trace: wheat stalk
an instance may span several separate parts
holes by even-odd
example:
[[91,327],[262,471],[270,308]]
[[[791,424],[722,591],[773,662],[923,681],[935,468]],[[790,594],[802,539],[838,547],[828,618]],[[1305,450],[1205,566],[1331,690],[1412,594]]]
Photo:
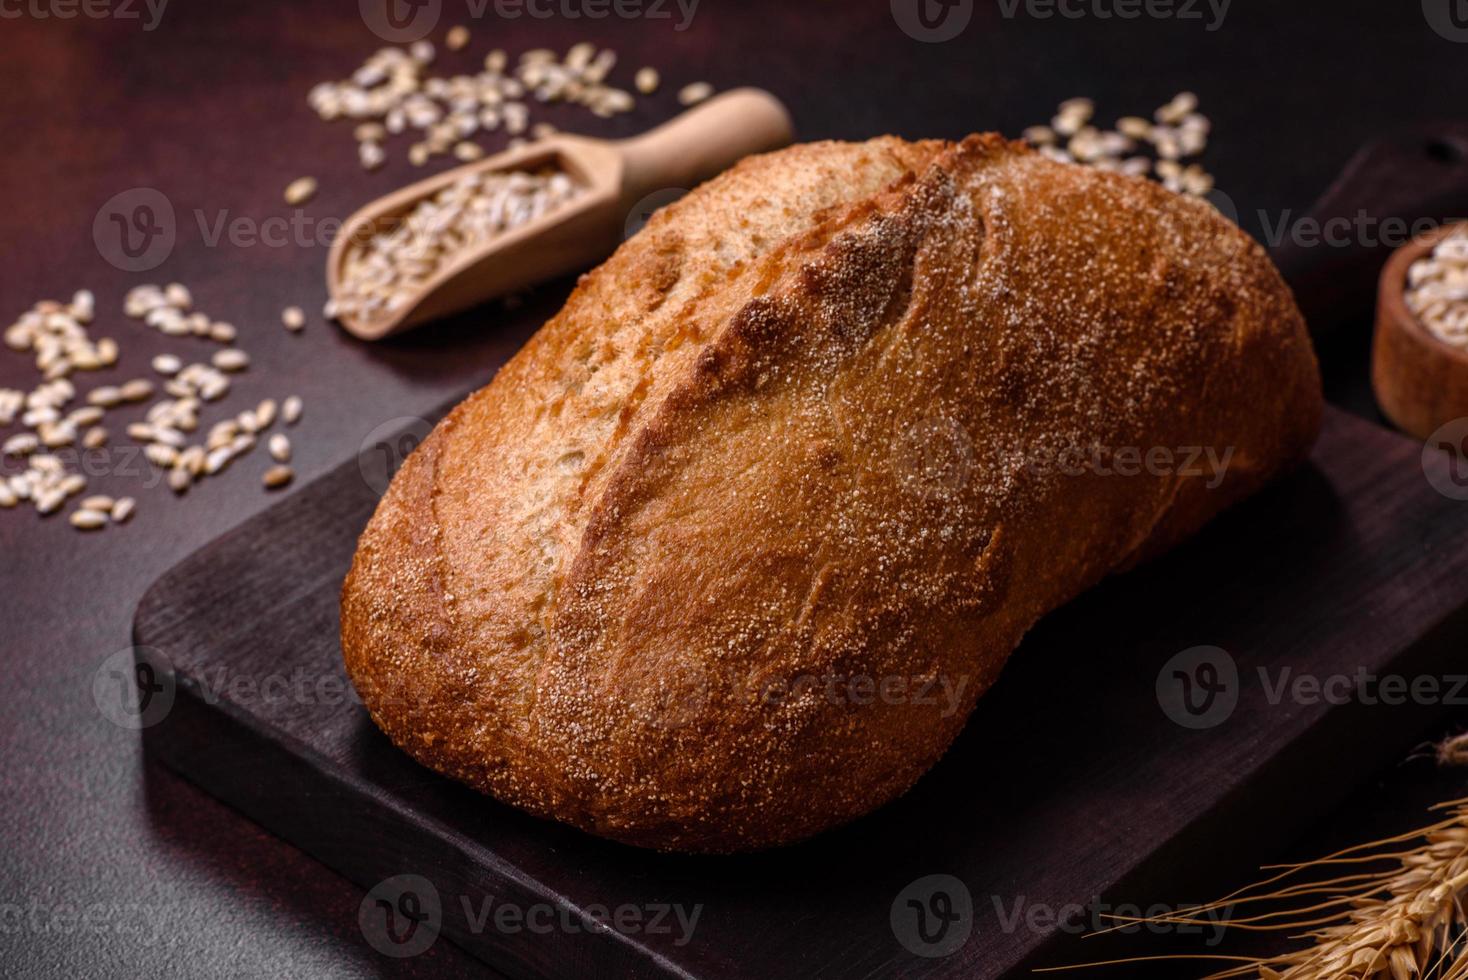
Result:
[[1267,868],[1276,872],[1272,877],[1184,915],[1168,915],[1146,918],[1118,918],[1117,930],[1136,923],[1200,924],[1211,911],[1267,903],[1285,902],[1286,909],[1226,920],[1227,928],[1263,932],[1288,932],[1310,944],[1275,957],[1189,956],[1138,957],[1085,966],[1164,960],[1229,960],[1236,965],[1209,975],[1205,980],[1252,977],[1262,980],[1468,980],[1468,798],[1435,806],[1449,815],[1437,823],[1403,835],[1352,847],[1313,861]]
[[1445,739],[1436,746],[1436,758],[1439,765],[1444,766],[1468,766],[1468,731]]
[[[1438,807],[1449,812],[1447,819],[1407,835],[1360,846],[1320,860],[1287,866],[1269,882],[1234,896],[1236,901],[1294,899],[1307,895],[1326,896],[1323,901],[1260,917],[1261,921],[1290,915],[1289,921],[1270,922],[1268,930],[1304,931],[1312,944],[1279,956],[1214,973],[1207,980],[1252,976],[1265,980],[1420,980],[1461,980],[1468,977],[1468,948],[1463,900],[1468,889],[1468,801],[1459,800]],[[1321,883],[1313,882],[1261,891],[1299,873],[1348,866],[1368,869]],[[1415,838],[1417,844],[1404,850],[1398,848]]]

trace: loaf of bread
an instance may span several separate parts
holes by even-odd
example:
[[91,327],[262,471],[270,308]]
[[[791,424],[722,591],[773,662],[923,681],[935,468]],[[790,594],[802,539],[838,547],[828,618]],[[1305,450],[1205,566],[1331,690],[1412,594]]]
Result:
[[864,814],[903,793],[940,758],[1025,632],[1042,616],[1107,575],[1163,550],[1303,456],[1318,428],[1322,394],[1312,348],[1290,293],[1260,247],[1207,205],[1134,178],[1055,162],[990,134],[961,141],[817,143],[749,159],[668,207],[579,284],[565,306],[488,385],[455,408],[403,465],[362,537],[341,601],[345,665],[377,725],[417,761],[518,807],[626,843],[673,851],[732,852],[792,842]]

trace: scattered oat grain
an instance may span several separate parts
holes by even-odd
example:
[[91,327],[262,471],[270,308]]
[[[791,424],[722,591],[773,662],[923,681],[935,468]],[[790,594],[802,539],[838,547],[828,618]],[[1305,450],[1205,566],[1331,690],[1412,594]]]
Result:
[[679,91],[677,96],[679,103],[685,106],[691,106],[699,103],[709,98],[714,92],[713,86],[706,82],[695,82],[682,87]]
[[100,529],[105,526],[108,521],[108,515],[100,511],[82,508],[75,511],[70,515],[69,520],[73,527],[83,531]]
[[286,203],[293,206],[302,204],[310,200],[315,194],[318,188],[317,180],[313,177],[305,176],[292,181],[286,188],[284,192],[284,198]]
[[211,363],[221,371],[234,372],[242,371],[249,367],[250,360],[246,352],[238,348],[227,348],[215,352],[211,358]]

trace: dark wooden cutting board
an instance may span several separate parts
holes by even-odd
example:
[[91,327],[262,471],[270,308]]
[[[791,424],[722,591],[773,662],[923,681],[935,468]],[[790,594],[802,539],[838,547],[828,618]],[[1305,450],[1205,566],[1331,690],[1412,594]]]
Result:
[[[377,494],[355,460],[193,556],[151,589],[138,611],[135,637],[144,655],[175,678],[171,710],[144,731],[147,745],[167,763],[367,888],[398,873],[424,876],[439,894],[445,932],[511,975],[564,977],[584,974],[700,976],[1004,976],[1053,937],[1000,922],[1017,907],[1056,907],[1098,895],[1177,904],[1207,898],[1187,888],[1265,837],[1282,839],[1334,804],[1358,779],[1400,753],[1438,714],[1433,704],[1331,706],[1272,700],[1257,671],[1314,675],[1461,673],[1468,618],[1460,612],[1468,579],[1468,506],[1437,493],[1424,476],[1420,446],[1333,410],[1310,463],[1169,556],[1101,587],[1046,620],[1024,643],[947,758],[906,797],[848,828],[775,853],[731,859],[669,857],[618,846],[520,814],[420,768],[392,747],[345,691],[337,641],[339,585]],[[484,895],[523,907],[702,906],[692,943],[672,935],[467,931],[461,896],[476,910]],[[889,921],[894,901],[909,883],[935,873],[961,878],[973,898],[975,921],[967,944],[947,958],[919,958],[901,944]],[[1228,650],[1239,670],[1238,704],[1217,727],[1192,730],[1174,722],[1158,703],[1158,673],[1176,653],[1202,644]],[[1448,479],[1445,457],[1428,462],[1436,478]]]
[[[140,605],[134,628],[146,701],[144,744],[169,765],[365,887],[364,938],[403,953],[441,932],[511,976],[864,977],[1006,977],[1041,962],[1074,962],[1107,953],[1056,928],[1048,913],[1093,899],[1173,907],[1208,899],[1210,884],[1335,806],[1358,782],[1401,753],[1443,712],[1451,681],[1431,697],[1368,705],[1277,694],[1281,681],[1367,676],[1442,677],[1464,672],[1468,621],[1468,505],[1433,488],[1457,489],[1449,459],[1359,419],[1331,410],[1310,462],[1157,563],[1112,580],[1048,618],[1032,632],[945,759],[905,797],[852,825],[790,849],[740,858],[691,858],[644,853],[525,816],[422,769],[389,745],[349,693],[338,652],[338,591],[355,545],[392,465],[424,426],[372,441],[362,455],[191,557],[154,585]],[[1183,680],[1210,682],[1209,666],[1172,660],[1197,647],[1217,647],[1208,663],[1238,676],[1204,728],[1173,702]],[[1326,281],[1319,255],[1280,256],[1311,284]],[[620,928],[594,928],[602,909],[624,914]],[[673,909],[698,916],[689,941]]]

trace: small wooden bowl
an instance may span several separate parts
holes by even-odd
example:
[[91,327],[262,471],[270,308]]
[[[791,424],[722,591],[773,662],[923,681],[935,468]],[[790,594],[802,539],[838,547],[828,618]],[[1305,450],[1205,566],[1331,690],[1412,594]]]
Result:
[[1380,409],[1399,429],[1422,440],[1453,419],[1468,417],[1468,349],[1456,347],[1437,337],[1408,308],[1405,297],[1408,271],[1412,263],[1430,253],[1439,241],[1468,224],[1460,223],[1439,228],[1398,248],[1385,265],[1379,280],[1372,371],[1373,386]]

